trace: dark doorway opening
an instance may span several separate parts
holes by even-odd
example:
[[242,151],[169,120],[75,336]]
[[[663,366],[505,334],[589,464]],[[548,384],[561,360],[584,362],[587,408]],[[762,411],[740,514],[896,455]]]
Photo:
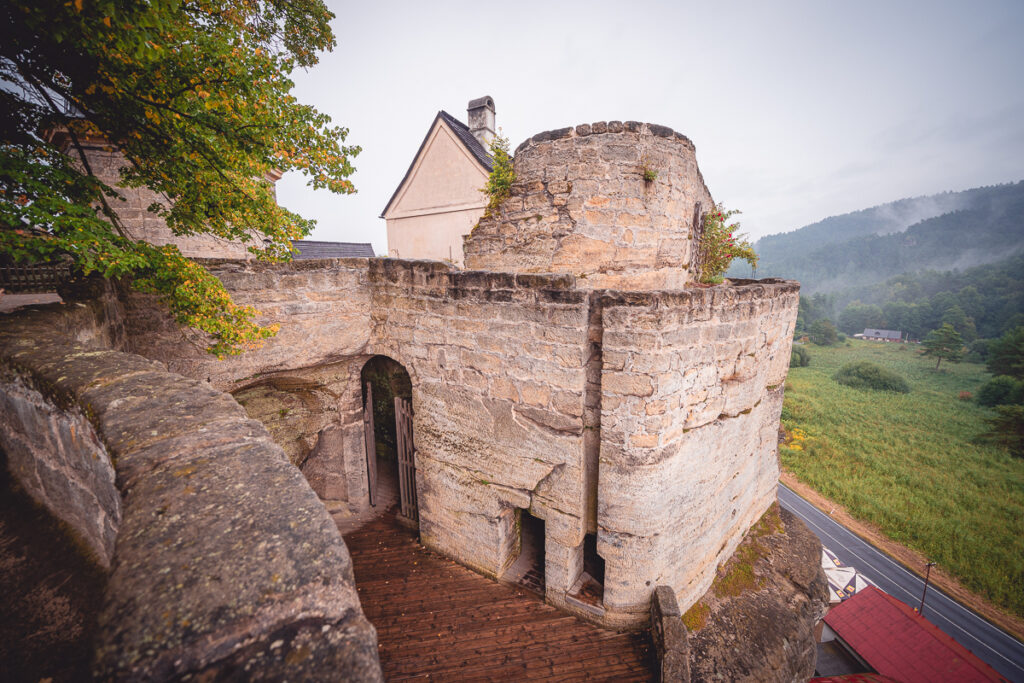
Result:
[[532,515],[528,511],[520,509],[516,511],[519,530],[519,554],[503,575],[502,579],[543,596],[545,592],[544,572],[545,568],[545,532],[544,521]]
[[579,578],[570,591],[570,597],[589,605],[599,607],[603,606],[603,595],[605,575],[605,560],[598,555],[596,547],[597,543],[596,534],[590,533],[585,535],[583,546],[583,570]]
[[585,535],[584,544],[584,572],[597,582],[603,586],[605,574],[605,562],[603,558],[598,555],[596,547],[597,543],[596,534],[591,533]]
[[412,434],[411,405],[412,386],[409,374],[401,364],[385,356],[374,356],[364,366],[361,372],[361,382],[364,411],[364,428],[370,505],[381,511],[396,509],[400,521],[415,525],[417,518],[415,495],[414,452]]

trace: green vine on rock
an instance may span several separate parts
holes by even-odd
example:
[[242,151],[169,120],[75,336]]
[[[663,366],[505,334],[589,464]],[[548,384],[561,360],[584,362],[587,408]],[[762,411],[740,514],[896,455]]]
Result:
[[714,209],[703,216],[703,231],[701,241],[702,256],[697,277],[699,282],[707,284],[717,284],[723,282],[723,277],[734,259],[740,258],[756,268],[758,258],[751,243],[745,239],[746,235],[738,234],[739,222],[728,224],[730,217],[741,212],[734,210],[725,211],[719,203]]
[[158,296],[179,325],[208,334],[206,350],[220,359],[261,347],[265,339],[274,336],[279,330],[279,324],[261,326],[254,321],[258,311],[249,306],[241,306],[233,302],[220,280],[201,265],[183,256],[174,244],[157,247],[137,242],[134,246],[147,256],[147,266],[136,274],[132,284],[138,290]]
[[484,212],[484,217],[490,217],[511,193],[511,188],[516,179],[513,167],[513,158],[509,152],[509,140],[499,133],[490,144],[489,148],[493,161],[492,168],[486,184],[480,191],[487,195],[489,199]]

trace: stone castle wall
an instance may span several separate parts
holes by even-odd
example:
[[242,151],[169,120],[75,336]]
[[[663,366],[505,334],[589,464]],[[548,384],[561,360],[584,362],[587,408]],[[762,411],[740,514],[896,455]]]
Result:
[[701,213],[714,205],[697,166],[694,146],[688,138],[663,126],[633,121],[586,124],[541,133],[526,141],[516,150],[514,166],[517,177],[510,196],[493,215],[482,219],[464,242],[467,268],[514,272],[552,272],[578,275],[580,287],[625,290],[678,289],[692,279],[690,266],[695,256]]
[[[588,306],[588,294],[574,289],[570,278],[453,271],[440,264],[383,260],[371,264],[373,294],[373,352],[393,357],[408,369],[412,382],[421,542],[495,577],[516,557],[516,509],[524,509],[545,520],[548,548],[568,553],[582,544],[585,488],[583,454],[584,352]],[[569,576],[552,583],[552,590],[568,590]]]
[[304,419],[305,430],[282,438],[305,443],[310,455],[302,468],[321,497],[343,501],[354,511],[368,506],[359,369],[377,353],[401,362],[411,376],[421,536],[425,544],[489,575],[499,575],[518,552],[517,510],[527,510],[545,521],[547,600],[567,607],[565,594],[581,572],[584,534],[597,531],[598,552],[607,562],[602,623],[621,627],[644,620],[652,585],[671,584],[684,602],[701,594],[717,566],[773,498],[778,471],[775,438],[797,302],[796,283],[772,281],[659,293],[621,293],[584,289],[573,276],[459,271],[437,262],[344,259],[273,264],[229,262],[209,264],[240,303],[256,306],[270,320],[285,320],[281,332],[260,350],[220,361],[179,340],[181,332],[138,294],[126,297],[128,336],[135,349],[166,361],[172,369],[232,391],[296,377],[318,381],[334,402],[329,419]]
[[777,431],[796,315],[798,286],[794,283],[765,281],[737,286],[687,290],[683,292],[609,296],[603,306],[603,347],[601,441],[598,504],[598,550],[608,563],[605,602],[607,608],[629,613],[648,608],[650,592],[647,582],[672,586],[687,607],[709,587],[719,563],[730,556],[744,533],[774,500],[778,478]]
[[[424,543],[492,576],[499,575],[513,558],[516,510],[528,510],[545,521],[550,554],[556,557],[582,552],[587,491],[596,494],[596,480],[588,480],[584,452],[584,413],[590,293],[575,288],[573,277],[457,271],[441,263],[375,259],[345,259],[284,264],[226,263],[211,266],[238,302],[256,306],[270,321],[286,315],[289,322],[262,350],[219,361],[180,341],[181,332],[140,294],[125,297],[132,348],[165,361],[170,368],[231,391],[284,377],[309,377],[319,368],[348,367],[347,385],[334,373],[337,418],[328,423],[317,423],[320,433],[289,436],[315,444],[334,439],[332,452],[315,447],[310,465],[342,474],[344,491],[313,486],[324,496],[345,501],[354,509],[368,505],[359,370],[372,355],[387,355],[405,366],[412,380],[421,534]],[[564,593],[575,576],[554,577],[548,583]]]

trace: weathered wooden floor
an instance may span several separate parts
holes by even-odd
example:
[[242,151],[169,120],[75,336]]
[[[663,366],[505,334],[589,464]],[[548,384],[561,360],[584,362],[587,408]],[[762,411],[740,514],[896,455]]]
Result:
[[621,634],[602,630],[541,602],[538,597],[525,590],[499,584],[421,547],[411,532],[399,527],[390,513],[345,536],[354,563],[355,577],[364,611],[379,633],[380,657],[386,679],[392,681],[414,678],[449,681],[492,680],[588,680],[645,681],[655,679],[648,634]]

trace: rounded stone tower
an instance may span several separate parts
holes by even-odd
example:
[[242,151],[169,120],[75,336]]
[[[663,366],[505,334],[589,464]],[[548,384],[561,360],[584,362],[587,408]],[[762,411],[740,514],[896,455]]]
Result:
[[541,272],[570,273],[578,277],[578,286],[597,289],[638,290],[678,289],[692,279],[691,271],[696,255],[702,213],[714,205],[698,168],[692,141],[672,129],[654,124],[612,121],[587,124],[540,133],[521,144],[515,153],[514,166],[517,178],[510,195],[492,215],[484,217],[464,241],[466,268],[510,272]]

